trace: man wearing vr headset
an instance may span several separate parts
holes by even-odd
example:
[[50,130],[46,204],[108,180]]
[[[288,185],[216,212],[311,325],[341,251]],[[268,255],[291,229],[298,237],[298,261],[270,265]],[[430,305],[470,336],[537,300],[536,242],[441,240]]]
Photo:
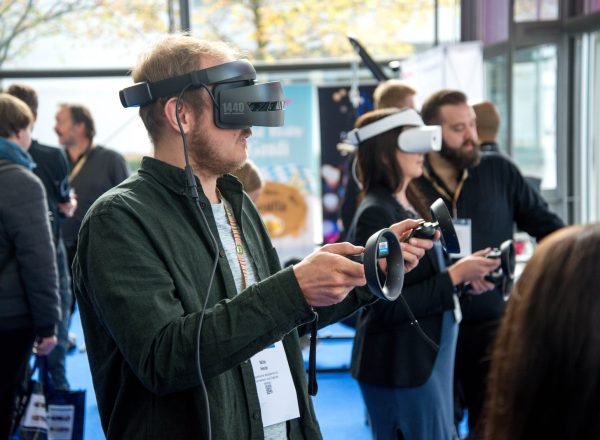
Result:
[[[461,255],[469,255],[473,249],[499,246],[505,240],[512,239],[515,225],[539,240],[562,226],[562,220],[548,209],[547,204],[536,191],[529,186],[514,163],[502,155],[495,153],[481,154],[476,127],[475,113],[463,93],[457,90],[442,90],[428,97],[422,108],[422,116],[425,124],[439,124],[442,128],[442,149],[438,152],[431,152],[426,157],[423,176],[414,182],[430,203],[441,196],[455,219],[455,227],[461,240]],[[488,348],[495,335],[498,319],[502,316],[505,306],[503,294],[490,283],[485,281],[476,283],[490,290],[478,296],[467,295],[462,302],[463,319],[460,325],[455,367],[456,390],[469,414],[470,439],[477,438],[474,432],[483,404],[488,366]]]
[[[452,313],[459,307],[455,295],[455,285],[482,279],[489,272],[497,267],[500,262],[483,257],[487,249],[466,257],[447,268],[444,254],[439,245],[437,249],[429,251],[415,270],[406,276],[401,300],[389,303],[378,302],[363,308],[358,319],[352,357],[352,373],[359,383],[365,401],[374,439],[401,438],[421,438],[431,440],[452,440],[455,436],[453,408],[453,367],[459,316]],[[356,129],[350,132],[348,141],[358,144],[356,173],[361,183],[364,196],[349,229],[348,239],[355,244],[364,244],[373,233],[387,224],[418,216],[429,217],[429,209],[418,192],[407,192],[408,183],[422,175],[422,166],[425,153],[441,148],[441,130],[439,126],[425,126],[416,110],[407,108],[402,110],[391,108],[372,111],[361,116],[356,123]]]
[[[307,387],[297,328],[316,320],[321,327],[342,318],[375,299],[362,286],[366,283],[363,266],[344,257],[362,252],[362,248],[346,243],[326,246],[283,271],[258,212],[236,178],[227,174],[244,163],[251,125],[276,126],[283,124],[283,95],[280,83],[255,84],[255,71],[250,63],[239,59],[237,52],[223,44],[205,42],[182,36],[170,36],[158,44],[131,73],[136,84],[119,93],[124,106],[140,106],[140,114],[155,147],[154,158],[144,157],[139,173],[103,196],[91,209],[82,225],[75,267],[75,284],[103,429],[108,439],[160,439],[209,438],[209,425],[214,439],[321,439]],[[402,247],[406,270],[411,270],[433,242],[413,239]],[[419,224],[414,220],[392,226],[400,237]],[[183,152],[189,149],[189,165]],[[210,425],[205,418],[210,408]]]

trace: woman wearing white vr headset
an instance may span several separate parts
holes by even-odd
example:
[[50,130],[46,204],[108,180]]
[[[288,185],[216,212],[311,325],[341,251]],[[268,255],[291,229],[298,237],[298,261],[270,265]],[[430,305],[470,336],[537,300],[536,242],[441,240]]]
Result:
[[[456,438],[453,409],[453,379],[454,357],[460,312],[454,288],[463,283],[483,278],[498,263],[485,258],[483,250],[461,260],[447,268],[441,245],[437,246],[422,259],[418,267],[406,276],[402,296],[418,320],[412,317],[403,301],[387,302],[379,301],[363,309],[358,319],[351,366],[353,377],[358,380],[367,408],[374,439],[408,438],[421,438],[433,440],[447,440]],[[384,109],[367,113],[358,119],[355,130],[349,133],[345,142],[359,146],[356,156],[356,173],[362,188],[362,199],[348,232],[348,240],[362,246],[372,234],[392,223],[414,217],[429,218],[428,208],[415,191],[408,189],[411,180],[420,176],[425,153],[441,148],[441,130],[439,126],[425,126],[417,112],[412,109]]]

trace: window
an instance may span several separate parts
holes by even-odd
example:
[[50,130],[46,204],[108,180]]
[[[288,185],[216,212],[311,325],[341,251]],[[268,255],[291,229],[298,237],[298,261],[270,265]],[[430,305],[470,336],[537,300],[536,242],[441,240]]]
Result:
[[559,0],[515,0],[514,7],[514,18],[515,22],[541,21],[546,20],[557,20],[559,13]]
[[[432,47],[436,34],[440,42],[457,42],[460,38],[460,0],[424,0],[409,2],[405,0],[380,0],[364,2],[353,0],[332,2],[276,0],[257,0],[249,2],[224,2],[217,0],[203,0],[201,7],[194,3],[191,9],[192,34],[200,38],[220,39],[228,41],[248,52],[251,59],[272,62],[285,60],[320,59],[347,59],[354,53],[345,35],[351,34],[359,40],[374,58],[400,59]],[[436,4],[438,22],[436,27]]]
[[588,138],[589,142],[588,161],[590,165],[591,179],[588,193],[590,202],[590,220],[596,221],[600,220],[600,169],[599,165],[600,157],[600,124],[597,123],[600,118],[600,32],[596,32],[592,38],[592,44],[590,57],[592,61],[590,68],[589,80],[590,79],[588,99],[589,110],[588,117],[588,125],[589,129]]
[[31,2],[26,8],[21,1],[4,2],[0,16],[0,67],[8,69],[67,69],[128,68],[135,63],[139,53],[169,28],[166,0],[133,0],[126,2],[119,0],[76,1],[48,0],[40,2]]
[[[41,142],[50,145],[58,145],[57,135],[54,131],[55,121],[54,117],[60,103],[77,103],[88,107],[95,122],[97,134],[93,142],[118,151],[132,163],[138,161],[142,155],[152,155],[152,146],[136,108],[123,108],[119,100],[118,91],[123,88],[132,85],[132,80],[128,77],[115,78],[106,77],[102,78],[22,79],[17,80],[8,78],[3,80],[3,85],[7,88],[13,83],[26,83],[37,91],[39,98],[38,118],[34,127],[33,137]],[[131,169],[137,169],[132,164]]]
[[584,35],[580,57],[581,75],[583,79],[578,93],[579,97],[580,117],[577,122],[577,128],[580,132],[578,137],[580,144],[579,174],[575,177],[579,179],[581,199],[580,218],[582,222],[600,221],[600,126],[597,122],[600,116],[600,32]]
[[556,117],[557,112],[556,103],[557,77],[557,50],[555,45],[545,45],[532,48],[516,50],[513,68],[513,102],[512,123],[513,157],[525,175],[541,179],[541,188],[548,190],[557,189],[557,165],[556,161],[557,153]]
[[501,55],[496,57],[490,58],[485,61],[485,90],[484,92],[486,99],[494,103],[498,110],[500,117],[500,126],[497,140],[500,148],[506,152],[508,145],[508,114],[507,91],[508,84],[507,79],[507,56]]
[[446,1],[439,2],[438,17],[438,37],[440,43],[451,43],[460,41],[461,32],[460,27],[461,13],[460,0],[452,0]]

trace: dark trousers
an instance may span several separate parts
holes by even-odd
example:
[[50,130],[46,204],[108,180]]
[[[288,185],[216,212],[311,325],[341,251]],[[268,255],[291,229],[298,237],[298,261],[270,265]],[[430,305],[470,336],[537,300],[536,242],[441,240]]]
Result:
[[71,286],[70,268],[68,264],[68,256],[62,240],[59,240],[56,247],[56,254],[59,279],[59,291],[61,303],[62,320],[58,323],[57,336],[58,343],[48,357],[48,369],[56,390],[69,390],[70,387],[67,379],[66,368],[66,355],[69,348],[69,340],[68,336],[71,319],[71,310],[73,302],[73,296]]
[[9,331],[0,332],[0,344],[5,355],[0,363],[0,439],[4,440],[9,438],[16,394],[18,388],[24,377],[26,364],[30,357],[35,336],[33,328],[27,328]]
[[76,255],[77,247],[77,243],[73,244],[68,244],[64,244],[65,247],[67,259],[67,264],[70,277],[72,278],[72,266],[74,259]]
[[477,425],[481,416],[485,399],[487,378],[490,362],[490,355],[498,324],[498,321],[467,321],[463,320],[460,324],[457,346],[455,366],[455,391],[456,397],[455,401],[459,407],[456,412],[460,421],[463,411],[468,409],[469,440],[477,439]]
[[77,304],[76,303],[76,298],[74,294],[73,283],[73,275],[72,266],[76,255],[77,247],[77,243],[68,245],[69,244],[65,243],[65,247],[67,258],[67,263],[68,273],[70,280],[70,287],[73,294],[71,296],[72,300],[71,305],[71,315],[75,312]]

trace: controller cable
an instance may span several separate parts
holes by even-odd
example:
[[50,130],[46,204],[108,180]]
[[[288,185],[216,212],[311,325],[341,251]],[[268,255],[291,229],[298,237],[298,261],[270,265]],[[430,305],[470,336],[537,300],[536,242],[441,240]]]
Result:
[[[400,295],[399,297],[404,308],[409,317],[410,325],[414,327],[425,342],[435,351],[439,351],[440,347],[435,341],[428,336],[421,326],[418,320],[415,316],[413,312],[408,303],[404,297],[404,295]],[[440,268],[442,268],[441,263],[442,261],[438,251],[436,249],[436,254],[438,258],[438,263],[440,264]]]
[[410,325],[414,327],[427,344],[430,345],[433,350],[437,352],[440,348],[438,344],[429,337],[422,328],[419,322],[415,316],[406,300],[405,301],[404,295],[400,295],[399,298],[405,310],[409,316],[410,321]]
[[[193,170],[189,161],[187,136],[182,126],[179,114],[182,106],[182,97],[192,84],[189,84],[182,89],[177,98],[176,105],[176,118],[183,142],[185,165],[185,171],[187,182],[187,188],[191,194],[191,196],[200,213],[212,243],[215,254],[209,280],[206,294],[200,316],[195,338],[195,356],[196,366],[200,383],[201,392],[205,407],[205,411],[204,415],[207,439],[210,440],[212,437],[209,400],[208,395],[201,368],[200,342],[201,334],[204,318],[218,263],[219,255],[219,246],[201,206],[197,185]],[[218,108],[215,98],[206,85],[200,84],[207,91],[214,104]]]

